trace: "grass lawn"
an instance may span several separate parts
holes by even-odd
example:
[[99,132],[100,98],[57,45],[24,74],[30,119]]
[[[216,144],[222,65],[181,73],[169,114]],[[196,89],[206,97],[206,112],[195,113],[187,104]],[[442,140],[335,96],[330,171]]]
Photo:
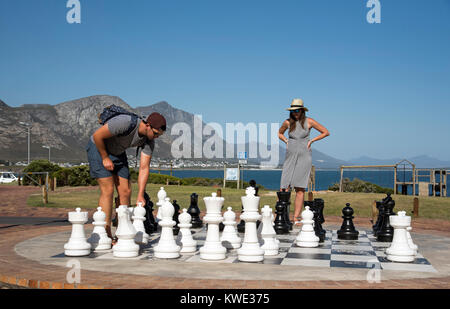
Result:
[[[355,211],[355,216],[362,217],[371,217],[372,210],[372,205],[375,200],[380,200],[386,196],[385,194],[324,192],[315,194],[314,197],[324,199],[325,203],[324,215],[341,216],[341,209],[349,202]],[[96,208],[100,191],[98,187],[81,189],[67,191],[63,188],[53,192],[49,192],[49,202],[45,207],[51,207],[75,209],[76,207],[85,208]],[[182,186],[170,185],[164,187],[171,200],[177,200],[177,203],[183,208],[188,208],[190,203],[190,194],[194,192],[199,195],[199,206],[201,210],[205,210],[205,205],[202,198],[206,196],[210,196],[212,192],[216,192],[217,188],[196,186]],[[419,197],[419,211],[420,217],[439,219],[450,220],[450,199],[438,197]],[[241,202],[240,197],[245,195],[245,190],[240,190],[228,188],[222,189],[222,196],[225,197],[225,207],[232,207],[234,211],[241,212]],[[413,196],[393,195],[396,204],[394,211],[406,210],[408,215],[411,215],[413,208]],[[275,210],[275,204],[277,199],[275,191],[263,190],[260,193],[261,199],[260,206],[269,205]],[[36,207],[44,207],[40,194],[35,194],[30,196],[27,202],[29,206]],[[157,201],[157,192],[162,185],[148,184],[146,189],[154,203]],[[132,204],[135,204],[137,192],[137,184],[132,184]],[[292,204],[294,201],[294,194],[291,199]],[[291,205],[291,212],[293,212],[293,205]]]

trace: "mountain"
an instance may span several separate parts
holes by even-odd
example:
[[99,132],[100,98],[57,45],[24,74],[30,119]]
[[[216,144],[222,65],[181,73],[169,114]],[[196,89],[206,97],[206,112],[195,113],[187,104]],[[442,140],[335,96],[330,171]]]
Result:
[[[416,168],[450,168],[450,161],[444,161],[425,155],[418,156],[407,158],[406,159],[412,163],[416,165]],[[379,159],[372,158],[367,156],[362,156],[357,158],[349,160],[347,164],[352,165],[393,165],[401,161],[406,158]]]

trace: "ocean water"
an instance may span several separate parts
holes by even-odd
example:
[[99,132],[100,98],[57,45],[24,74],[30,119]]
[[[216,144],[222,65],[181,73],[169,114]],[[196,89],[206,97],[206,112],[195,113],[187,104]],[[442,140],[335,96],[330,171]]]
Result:
[[[390,170],[365,171],[357,170],[344,170],[344,178],[348,178],[352,180],[356,178],[376,184],[382,187],[393,189],[394,183],[394,172]],[[245,181],[255,180],[257,184],[262,184],[265,188],[273,190],[278,190],[279,188],[282,170],[244,170],[241,175]],[[316,170],[316,190],[326,190],[335,183],[339,183],[340,177],[340,170]],[[176,177],[183,178],[195,177],[216,178],[223,179],[224,174],[224,170],[173,170],[172,175]],[[397,181],[412,181],[412,171],[398,171],[397,176]],[[412,186],[408,186],[408,195],[412,195]],[[165,174],[169,175],[171,171],[161,171],[161,174]],[[447,189],[447,196],[450,196],[450,189]],[[155,170],[152,170],[151,173],[159,173]],[[418,186],[416,186],[416,192],[418,192]],[[431,185],[430,187],[430,195],[431,193]],[[401,188],[397,189],[401,192]]]

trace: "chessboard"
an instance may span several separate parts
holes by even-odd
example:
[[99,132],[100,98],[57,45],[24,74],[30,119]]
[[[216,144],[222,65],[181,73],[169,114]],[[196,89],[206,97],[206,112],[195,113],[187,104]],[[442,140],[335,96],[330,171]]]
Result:
[[[359,239],[355,241],[343,240],[337,239],[337,230],[327,230],[325,241],[315,248],[303,248],[296,245],[295,240],[300,230],[295,228],[288,234],[275,236],[279,241],[280,250],[278,255],[274,256],[265,256],[263,261],[258,264],[263,264],[318,267],[333,268],[347,268],[378,269],[399,271],[420,272],[437,272],[428,260],[422,255],[418,253],[414,262],[408,263],[404,263],[394,262],[387,260],[384,250],[391,245],[389,243],[377,242],[376,238],[371,231],[359,230]],[[228,249],[226,260],[215,261],[201,260],[198,249],[195,253],[183,254],[175,260],[182,262],[191,263],[245,263],[238,260],[237,250],[232,250]],[[141,251],[139,256],[131,259],[138,260],[162,260],[154,257],[153,247],[159,242],[160,233],[154,233],[150,235],[150,241],[146,246],[142,246]],[[197,241],[197,248],[202,247],[206,239],[206,228],[202,228],[192,229],[193,238]],[[113,256],[112,250],[102,253],[93,253],[89,256],[98,259],[120,259]],[[244,234],[239,233],[240,238],[244,240]]]

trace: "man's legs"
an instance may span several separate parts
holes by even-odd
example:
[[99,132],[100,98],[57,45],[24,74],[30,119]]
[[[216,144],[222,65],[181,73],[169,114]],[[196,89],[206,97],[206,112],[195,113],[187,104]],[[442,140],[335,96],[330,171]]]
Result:
[[99,200],[99,205],[106,214],[106,225],[105,227],[108,237],[112,238],[111,228],[112,206],[114,190],[114,182],[113,177],[109,177],[105,178],[98,178],[97,180],[99,184],[100,190],[101,192]]
[[115,175],[113,176],[114,180],[114,181],[118,194],[120,205],[125,205],[130,206],[131,204],[131,183],[128,179]]

